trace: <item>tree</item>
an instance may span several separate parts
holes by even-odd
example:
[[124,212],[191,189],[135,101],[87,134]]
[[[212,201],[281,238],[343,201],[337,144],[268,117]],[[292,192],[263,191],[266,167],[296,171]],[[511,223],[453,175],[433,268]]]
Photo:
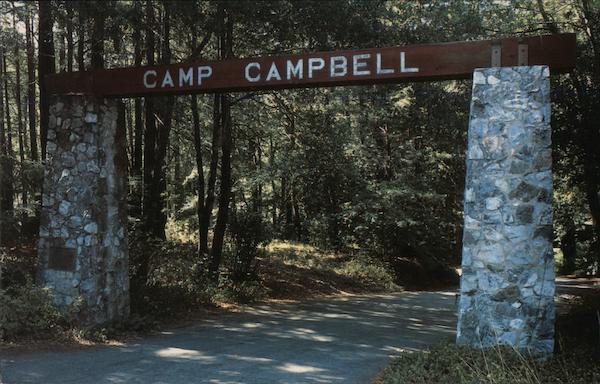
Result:
[[27,68],[27,87],[28,109],[29,137],[29,143],[31,155],[31,160],[35,162],[39,160],[38,153],[37,134],[36,121],[36,94],[35,85],[36,81],[35,70],[35,60],[33,40],[32,36],[34,33],[33,28],[34,24],[31,15],[31,8],[27,6],[25,23],[26,33]]
[[39,21],[38,70],[40,101],[39,105],[40,121],[41,158],[45,158],[46,152],[47,132],[49,120],[49,99],[44,81],[44,76],[55,72],[55,57],[54,46],[52,6],[51,2],[45,1],[38,1],[39,11]]

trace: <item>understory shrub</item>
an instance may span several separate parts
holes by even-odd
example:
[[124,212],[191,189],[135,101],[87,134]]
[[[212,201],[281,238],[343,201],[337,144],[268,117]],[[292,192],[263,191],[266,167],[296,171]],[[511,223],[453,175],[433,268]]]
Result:
[[241,210],[234,213],[230,219],[229,228],[232,246],[228,259],[228,263],[227,267],[230,278],[233,282],[240,282],[256,280],[258,265],[257,258],[259,255],[259,246],[266,240],[264,223],[260,213],[247,210]]
[[54,304],[50,293],[47,289],[38,287],[29,282],[21,286],[13,286],[6,290],[0,289],[0,340],[9,340],[19,336],[40,336],[44,334],[49,334],[59,329],[67,323],[66,319],[62,316]]
[[253,280],[246,281],[224,281],[221,285],[220,289],[215,292],[213,299],[218,302],[236,303],[247,304],[266,298],[267,294],[267,290],[259,281]]

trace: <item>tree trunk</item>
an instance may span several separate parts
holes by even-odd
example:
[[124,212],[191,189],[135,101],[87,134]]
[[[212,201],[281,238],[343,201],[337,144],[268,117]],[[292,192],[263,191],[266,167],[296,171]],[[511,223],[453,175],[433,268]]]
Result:
[[15,77],[14,95],[17,108],[17,120],[18,138],[20,166],[21,190],[22,201],[23,205],[27,205],[28,199],[24,174],[23,169],[25,162],[24,132],[21,90],[21,78],[20,51],[18,33],[16,27],[16,18],[13,13],[13,31],[15,36],[14,45],[14,55]]
[[230,103],[227,95],[221,95],[221,102],[222,107],[221,118],[222,116],[221,125],[221,154],[221,166],[220,183],[218,211],[214,231],[212,242],[211,262],[209,271],[213,279],[218,279],[218,271],[221,263],[224,238],[227,223],[231,189],[231,165],[230,161],[231,151],[231,124]]
[[[209,272],[213,280],[218,280],[218,271],[221,263],[223,243],[227,224],[231,190],[231,152],[232,138],[231,129],[232,125],[231,120],[230,101],[227,95],[221,95],[221,153],[222,151],[220,182],[219,205],[212,243],[211,262],[209,268]],[[225,59],[233,57],[232,51],[233,39],[233,22],[230,14],[221,5],[219,10],[222,17],[220,18],[222,25],[226,27],[221,29],[220,37],[221,43],[221,58]]]
[[206,196],[200,224],[199,252],[203,255],[208,255],[208,231],[210,226],[210,222],[214,205],[215,189],[219,156],[220,139],[221,131],[221,121],[220,117],[221,113],[221,99],[219,95],[215,95],[213,98],[213,127],[211,145],[211,154],[206,190]]
[[563,253],[563,264],[561,270],[562,274],[572,274],[575,272],[576,268],[577,251],[576,246],[576,229],[574,223],[572,219],[569,219],[567,228],[566,232],[561,239],[560,243],[560,247]]
[[58,53],[58,65],[57,72],[66,72],[66,43],[65,45],[66,36],[65,27],[64,27],[62,18],[58,16],[57,21],[57,26],[58,28],[56,44],[55,48]]
[[298,200],[298,194],[295,185],[292,185],[291,193],[292,193],[291,197],[293,212],[294,227],[297,241],[301,241],[303,237],[302,234],[302,219],[300,210],[300,206]]
[[[143,159],[144,167],[143,171],[144,175],[144,188],[143,211],[144,220],[148,233],[153,226],[154,218],[152,215],[154,208],[152,198],[152,183],[155,166],[154,163],[155,159],[154,155],[156,143],[156,120],[155,122],[153,99],[147,96],[144,101],[145,113],[144,152],[144,157]],[[154,65],[155,61],[154,56],[154,12],[152,2],[147,0],[146,5],[146,61],[147,65]]]
[[4,87],[4,108],[6,121],[5,122],[6,139],[7,169],[7,174],[5,174],[5,180],[6,184],[5,188],[6,194],[5,199],[7,199],[7,207],[10,207],[10,211],[13,211],[14,201],[14,159],[15,159],[13,147],[12,119],[10,109],[10,102],[8,90],[9,89],[7,67],[6,53],[3,49],[2,56],[3,77]]
[[[278,231],[277,208],[277,204],[276,187],[275,178],[271,176],[271,189],[272,197],[271,195],[272,223],[274,232]],[[274,166],[275,157],[275,153],[272,136],[269,139],[269,165],[272,170]]]
[[[160,120],[157,126],[156,158],[154,175],[154,199],[157,204],[157,208],[154,212],[156,216],[156,225],[154,229],[154,234],[159,238],[166,239],[165,230],[167,219],[167,215],[165,211],[166,205],[164,196],[167,188],[167,174],[166,159],[170,133],[172,125],[172,117],[175,100],[174,96],[167,96],[161,98],[160,108],[156,108],[160,116]],[[161,54],[161,64],[169,64],[171,60],[170,37],[170,3],[164,2],[163,26],[163,36]]]
[[[143,141],[144,129],[142,115],[143,111],[142,106],[142,99],[138,97],[134,99],[134,135],[132,170],[133,186],[131,202],[132,209],[130,214],[134,217],[140,218],[142,213],[142,189]],[[133,32],[134,48],[134,65],[137,67],[141,66],[143,58],[141,28],[134,28]],[[135,15],[138,23],[142,22],[142,14],[141,3],[139,0],[134,3]]]
[[[153,179],[155,168],[156,125],[154,110],[153,97],[145,97],[144,101],[145,115],[145,123],[143,157],[143,191],[142,212],[144,231],[147,235],[152,235],[152,230],[155,226],[155,218],[153,214],[156,208],[153,199]],[[146,48],[146,57],[147,65],[154,65],[155,61],[154,56],[155,52],[154,27],[154,12],[153,5],[151,0],[147,0],[145,6]],[[146,284],[149,270],[149,255],[146,253],[142,253],[138,261],[138,269],[136,274],[133,278],[132,284],[135,292],[143,288]]]
[[84,50],[85,52],[85,19],[86,21],[85,12],[85,1],[81,0],[77,2],[78,17],[77,34],[78,41],[77,42],[77,55],[78,71],[84,71],[85,69]]
[[198,199],[196,211],[199,225],[198,234],[199,243],[198,244],[198,259],[201,260],[205,257],[205,251],[207,247],[207,228],[205,232],[203,224],[205,212],[205,182],[203,166],[202,149],[202,140],[199,111],[198,113],[197,96],[192,94],[191,99],[191,107],[193,123],[194,137],[195,158],[198,175],[197,188],[197,199]]
[[35,63],[34,48],[32,40],[34,24],[28,10],[26,21],[25,19],[26,29],[26,39],[27,61],[27,65],[28,113],[29,132],[30,152],[31,160],[35,162],[39,159],[38,154],[36,120],[36,95],[35,84],[36,80],[35,69]]
[[91,44],[91,69],[99,69],[104,68],[104,38],[105,10],[105,5],[97,1],[93,3],[94,8],[93,21],[93,28]]
[[73,31],[73,3],[68,0],[65,4],[67,13],[66,28],[67,50],[67,71],[72,73],[73,69],[74,50]]
[[[2,180],[2,184],[0,184],[0,219],[2,226],[8,211],[12,210],[7,190],[10,184],[8,166],[8,150],[6,129],[4,117],[4,100],[3,96],[4,80],[4,72],[3,59],[4,55],[3,48],[0,48],[0,176]],[[0,234],[4,228],[0,227]]]
[[39,51],[38,60],[38,70],[40,97],[40,126],[41,158],[45,159],[46,152],[47,132],[49,117],[49,98],[46,89],[44,79],[45,75],[50,74],[55,72],[53,32],[52,29],[53,25],[52,6],[50,1],[38,1],[39,9],[39,42],[38,47]]

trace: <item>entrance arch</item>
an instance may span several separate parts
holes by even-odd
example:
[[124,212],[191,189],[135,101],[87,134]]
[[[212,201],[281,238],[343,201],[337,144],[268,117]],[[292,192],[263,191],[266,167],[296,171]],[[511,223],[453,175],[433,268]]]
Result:
[[473,78],[465,192],[465,224],[457,343],[486,347],[499,342],[540,352],[551,352],[553,347],[554,302],[554,278],[552,254],[552,191],[550,125],[550,74],[572,69],[575,58],[575,35],[566,34],[516,39],[424,45],[258,58],[56,74],[46,77],[46,86],[52,97],[49,114],[48,141],[39,247],[40,263],[38,275],[41,283],[54,290],[58,305],[65,308],[75,303],[81,307],[81,320],[91,325],[127,317],[129,309],[128,255],[126,233],[127,216],[124,196],[127,175],[124,124],[118,117],[119,98],[155,95],[224,92]]

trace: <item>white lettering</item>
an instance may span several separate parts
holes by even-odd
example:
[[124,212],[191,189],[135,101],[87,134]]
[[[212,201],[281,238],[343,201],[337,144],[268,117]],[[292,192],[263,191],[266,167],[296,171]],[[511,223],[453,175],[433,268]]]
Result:
[[410,73],[419,72],[419,68],[416,67],[408,68],[405,66],[405,52],[400,52],[400,72],[403,73]]
[[330,59],[330,77],[334,77],[345,76],[347,73],[347,61],[346,57],[342,56],[332,56]]
[[299,79],[303,79],[303,59],[299,59],[296,63],[295,67],[291,60],[287,60],[286,71],[287,72],[286,77],[289,81],[292,77],[296,77]]
[[323,59],[321,58],[309,58],[308,63],[308,78],[312,78],[313,76],[313,71],[322,70],[324,67],[325,63]]
[[[143,81],[145,88],[155,88],[157,83],[156,80],[157,72],[154,70],[148,70],[144,73],[143,80]],[[148,79],[150,75],[154,76],[154,82],[149,84]]]
[[193,86],[193,68],[189,67],[186,72],[183,68],[179,68],[179,86],[182,87],[186,82],[188,86]]
[[386,74],[390,74],[394,73],[394,69],[390,68],[382,68],[382,60],[381,55],[382,54],[378,53],[376,55],[376,73],[379,75]]
[[212,74],[212,67],[210,66],[199,66],[197,69],[198,79],[197,84],[198,82],[198,86],[202,85],[202,79],[205,78],[209,78]]
[[355,76],[370,75],[370,70],[364,70],[360,68],[364,68],[368,65],[367,64],[366,62],[359,62],[359,60],[367,59],[370,58],[370,54],[360,54],[358,55],[353,55],[353,73]]
[[273,62],[269,70],[268,74],[266,78],[266,81],[270,81],[273,77],[274,78],[277,80],[281,80],[281,77],[277,68],[275,64],[275,62]]
[[169,70],[167,69],[163,78],[162,85],[161,83],[161,88],[163,88],[167,85],[171,86],[169,87],[174,87],[174,84]]
[[[260,80],[260,64],[255,62],[250,62],[245,68],[245,77],[247,81],[252,82],[256,82]],[[257,75],[255,76],[251,76],[250,74],[250,70],[251,68],[255,68],[259,71]]]

